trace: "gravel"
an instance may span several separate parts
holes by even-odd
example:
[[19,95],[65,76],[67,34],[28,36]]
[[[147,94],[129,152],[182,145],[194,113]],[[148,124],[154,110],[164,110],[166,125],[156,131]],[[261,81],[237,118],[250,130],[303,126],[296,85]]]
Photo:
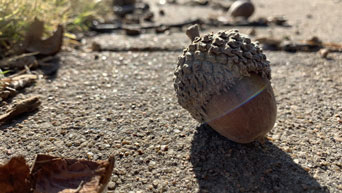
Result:
[[[44,153],[52,155],[95,160],[106,159],[114,153],[116,161],[114,172],[108,187],[109,192],[305,192],[342,192],[342,67],[342,54],[329,54],[330,59],[323,59],[316,53],[305,53],[265,52],[271,62],[272,74],[272,84],[278,105],[278,113],[276,125],[268,135],[269,139],[265,144],[255,143],[243,145],[232,142],[219,135],[205,124],[199,124],[183,109],[177,103],[172,82],[175,63],[180,52],[96,52],[66,51],[59,54],[60,66],[58,73],[54,76],[38,81],[36,85],[28,88],[14,100],[37,94],[42,96],[42,104],[39,111],[21,117],[11,123],[0,128],[0,161],[3,162],[16,155],[24,155],[31,164],[36,153]],[[188,41],[186,36],[176,33],[163,37],[171,41],[176,36],[183,45],[174,45],[182,48]],[[101,37],[105,40],[118,37],[114,34]],[[134,44],[137,38],[127,38],[127,44]],[[268,33],[260,29],[260,33]]]

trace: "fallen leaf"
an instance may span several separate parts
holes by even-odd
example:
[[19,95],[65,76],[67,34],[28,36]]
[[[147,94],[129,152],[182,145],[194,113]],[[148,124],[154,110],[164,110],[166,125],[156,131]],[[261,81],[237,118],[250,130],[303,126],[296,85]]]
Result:
[[29,181],[29,174],[30,170],[28,165],[27,165],[25,160],[24,157],[13,157],[8,163],[4,165],[0,165],[0,189],[2,193],[25,193],[29,192],[30,188]]
[[58,25],[57,29],[53,34],[53,35],[48,38],[44,40],[42,40],[42,36],[44,31],[44,22],[37,19],[35,19],[28,28],[25,37],[23,44],[23,50],[27,52],[37,52],[42,55],[53,55],[59,52],[61,49],[62,44],[63,40],[63,36],[64,30],[62,25]]
[[87,160],[83,160],[60,158],[47,155],[37,155],[36,159],[31,171],[32,180],[32,184],[34,184],[34,193],[52,193],[50,192],[59,193],[100,193],[104,191],[110,179],[113,170],[114,164],[114,158],[110,157],[108,161],[99,161],[95,162]]

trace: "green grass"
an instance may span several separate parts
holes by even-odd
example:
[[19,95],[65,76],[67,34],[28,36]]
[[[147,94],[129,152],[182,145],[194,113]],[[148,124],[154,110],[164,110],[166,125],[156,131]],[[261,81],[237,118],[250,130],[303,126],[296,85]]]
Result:
[[9,50],[22,41],[27,27],[35,18],[37,18],[44,21],[47,34],[51,34],[55,29],[58,24],[62,24],[66,27],[66,32],[74,32],[87,30],[87,23],[90,17],[102,17],[106,14],[111,12],[111,9],[109,0],[0,0],[0,59],[6,57]]

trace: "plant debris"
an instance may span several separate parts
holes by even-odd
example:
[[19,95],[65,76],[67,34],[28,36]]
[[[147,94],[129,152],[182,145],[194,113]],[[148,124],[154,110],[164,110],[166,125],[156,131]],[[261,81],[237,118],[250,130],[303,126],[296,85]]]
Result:
[[320,52],[323,58],[327,57],[328,53],[333,52],[342,52],[342,44],[334,43],[329,43],[321,41],[320,39],[315,36],[307,40],[300,42],[295,42],[287,40],[285,42],[283,39],[279,39],[271,37],[259,37],[254,40],[258,41],[261,45],[262,44],[264,50],[278,51],[297,52]]
[[117,17],[117,19],[120,23],[131,24],[138,24],[146,22],[153,22],[154,14],[150,10],[150,5],[147,3],[141,2],[137,2],[134,0],[124,0],[126,1],[120,0],[114,0],[113,3],[113,9],[114,13]]
[[207,1],[209,0],[190,0],[192,1],[187,1],[183,3],[178,3],[185,6],[208,6],[214,9],[220,9],[224,11],[228,11],[233,3],[232,1],[213,0]]
[[280,50],[281,44],[283,40],[282,39],[278,39],[271,37],[257,37],[256,39],[255,37],[255,41],[259,42],[262,46],[263,49],[266,50]]
[[37,19],[35,19],[28,28],[25,37],[23,44],[20,51],[23,52],[37,52],[42,55],[53,55],[57,53],[61,50],[63,40],[63,36],[64,30],[62,25],[58,25],[57,29],[53,34],[53,35],[48,38],[43,40],[42,38],[44,31],[44,22]]
[[95,23],[90,29],[94,31],[100,33],[107,33],[117,31],[124,31],[128,35],[137,35],[141,33],[146,33],[150,31],[157,33],[162,33],[173,28],[181,28],[195,24],[206,26],[216,27],[231,26],[244,26],[265,27],[270,24],[268,20],[264,18],[260,18],[256,20],[252,21],[238,21],[232,22],[227,20],[229,19],[225,17],[219,17],[217,18],[210,18],[207,20],[199,19],[195,19],[187,20],[182,22],[171,24],[150,24],[134,26],[134,33],[130,33],[132,28],[130,25],[124,24],[107,24]]
[[25,68],[25,66],[36,66],[39,64],[34,56],[35,55],[39,54],[37,52],[35,53],[27,53],[12,57],[6,58],[0,61],[0,69],[20,70]]
[[22,74],[24,75],[20,75],[12,77],[4,78],[1,80],[0,91],[0,102],[8,98],[9,97],[14,96],[17,92],[19,90],[31,85],[33,83],[38,79],[38,76],[37,75],[29,74]]
[[4,78],[7,79],[8,79],[9,85],[10,87],[16,90],[22,89],[27,86],[31,84],[36,80],[38,79],[38,75],[30,74],[22,74],[24,75],[20,75],[9,78]]
[[330,50],[326,48],[323,48],[319,50],[319,53],[322,58],[326,58],[327,60],[328,56],[329,52],[330,54]]
[[[190,19],[192,20],[187,20],[182,22],[171,24],[152,24],[136,25],[134,26],[134,30],[139,31],[139,33],[149,31],[147,30],[151,30],[154,32],[161,31],[161,29],[167,29],[162,32],[164,32],[171,28],[181,28],[185,26],[196,24],[204,24],[204,21],[200,19]],[[132,35],[129,33],[127,33],[127,30],[132,29],[132,25],[122,24],[111,24],[93,23],[95,24],[91,27],[91,31],[92,30],[99,33],[107,33],[115,31],[123,31],[128,35]]]
[[133,13],[135,9],[135,5],[136,1],[134,0],[113,0],[113,10],[115,15],[122,17],[124,17],[126,14]]
[[3,193],[27,193],[31,192],[38,193],[49,193],[53,192],[58,193],[99,193],[104,192],[109,181],[114,167],[114,157],[112,156],[106,161],[96,161],[69,159],[38,154],[32,167],[31,171],[23,156],[13,157],[6,165],[0,165],[0,188]]
[[[265,27],[270,25],[274,25],[288,27],[287,19],[279,16],[266,18],[262,17],[252,21],[246,19],[254,13],[254,5],[248,1],[235,1],[234,3],[230,1],[218,1],[196,0],[188,1],[179,4],[174,1],[171,2],[167,1],[160,1],[160,4],[173,3],[180,5],[195,5],[206,6],[210,5],[214,9],[221,9],[230,13],[236,18],[232,21],[231,15],[227,14],[220,16],[211,16],[207,19],[194,18],[190,24],[188,20],[176,24],[154,23],[154,16],[158,13],[153,13],[150,8],[150,4],[139,1],[131,0],[127,1],[119,0],[113,0],[113,11],[117,18],[111,21],[103,22],[95,20],[90,28],[93,31],[100,33],[109,33],[115,31],[120,31],[127,35],[138,35],[142,33],[162,33],[171,29],[172,28],[180,28],[195,24],[199,24],[207,26],[221,27],[226,26],[256,26]],[[164,15],[165,11],[159,9],[159,15]],[[134,31],[130,29],[134,27]],[[237,18],[244,18],[242,20]]]
[[141,34],[141,29],[138,27],[126,27],[125,29],[124,27],[125,34],[129,36],[137,36]]
[[40,105],[41,104],[40,100],[38,96],[33,96],[26,99],[20,101],[15,104],[4,114],[0,115],[0,125],[1,125],[7,122],[24,113],[32,112],[36,110]]
[[36,159],[31,171],[31,176],[32,184],[34,184],[33,189],[38,193],[48,193],[52,192],[69,193],[69,192],[100,193],[104,191],[110,179],[113,170],[114,164],[114,158],[110,157],[108,161],[99,161],[95,162],[86,160],[68,159],[55,157],[47,155],[37,155]]
[[19,156],[21,157],[14,157],[4,165],[0,165],[0,188],[2,193],[25,193],[29,192],[30,187],[29,184],[29,176],[30,170],[24,158],[24,157]]
[[[114,52],[150,52],[177,52],[182,51],[182,49],[171,47],[170,48],[168,47],[148,46],[144,47],[137,47],[131,46],[133,47],[114,48],[116,47],[110,48],[104,48],[106,47],[99,49],[101,50],[97,50],[97,52],[107,52],[105,51]],[[87,51],[93,51],[91,47],[90,49],[86,50]]]
[[[0,63],[0,70],[8,70],[12,76],[1,78],[0,83],[0,102],[16,94],[18,90],[30,85],[39,77],[36,75],[32,75],[30,71],[35,68],[40,67],[44,74],[51,74],[57,71],[59,66],[55,63],[46,63],[47,61],[51,61],[51,55],[54,55],[61,50],[63,39],[63,27],[59,25],[53,35],[46,39],[42,39],[44,31],[44,22],[39,20],[36,18],[28,27],[24,40],[20,46],[11,53],[15,56],[10,56],[1,60]],[[1,116],[1,122],[21,114],[22,109],[17,109],[17,108]],[[29,105],[28,101],[23,101],[23,104]],[[35,103],[30,104],[35,106]]]

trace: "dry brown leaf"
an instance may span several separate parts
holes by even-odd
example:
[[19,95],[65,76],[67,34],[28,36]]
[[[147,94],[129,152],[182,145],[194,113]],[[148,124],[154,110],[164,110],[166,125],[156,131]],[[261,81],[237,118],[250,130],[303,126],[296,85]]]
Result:
[[28,28],[24,41],[23,46],[23,50],[27,52],[38,52],[39,54],[46,55],[53,55],[59,52],[61,48],[63,40],[63,36],[64,30],[62,25],[58,25],[57,29],[52,36],[44,40],[42,40],[42,36],[44,31],[44,22],[37,19],[35,19]]
[[29,192],[30,188],[29,183],[29,171],[30,171],[29,167],[26,163],[25,159],[22,157],[13,157],[8,163],[4,165],[0,165],[0,191],[3,193],[25,193]]
[[47,155],[37,155],[33,166],[30,171],[29,167],[26,163],[24,157],[14,157],[6,165],[0,165],[0,189],[1,193],[26,193],[30,192],[39,193],[99,193],[104,192],[109,181],[114,167],[114,156],[110,157],[108,161],[99,161],[95,162],[87,160],[68,159],[55,157]]
[[87,160],[83,160],[69,159],[54,157],[47,155],[37,155],[34,165],[31,171],[32,181],[34,192],[35,193],[100,193],[104,191],[108,183],[113,170],[114,164],[114,158],[110,157],[108,161],[99,161],[95,162]]

